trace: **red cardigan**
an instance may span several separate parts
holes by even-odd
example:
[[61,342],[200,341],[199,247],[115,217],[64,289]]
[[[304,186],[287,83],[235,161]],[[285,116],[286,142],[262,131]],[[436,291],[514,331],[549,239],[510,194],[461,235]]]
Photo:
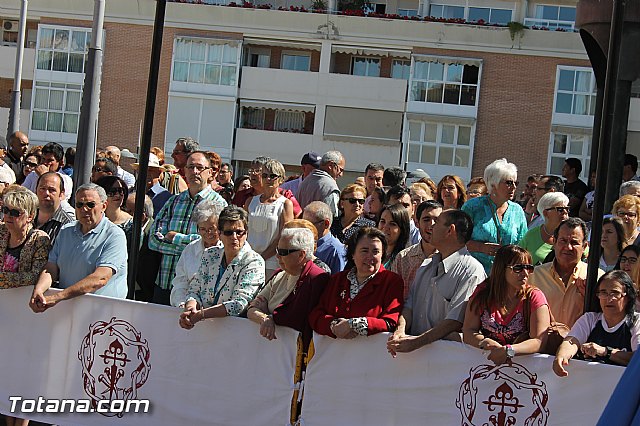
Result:
[[368,324],[368,335],[372,335],[380,332],[393,331],[396,327],[399,316],[402,310],[403,298],[403,281],[400,275],[385,269],[382,265],[376,276],[363,287],[353,300],[350,297],[350,283],[347,278],[348,270],[332,275],[326,288],[321,297],[318,305],[310,312],[309,321],[313,330],[320,334],[329,336],[336,337],[330,330],[330,324],[334,319],[343,318],[366,317]]

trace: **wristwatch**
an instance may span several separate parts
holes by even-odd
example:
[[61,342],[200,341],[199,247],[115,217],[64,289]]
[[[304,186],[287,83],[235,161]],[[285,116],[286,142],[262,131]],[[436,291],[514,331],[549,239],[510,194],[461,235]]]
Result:
[[506,352],[507,358],[511,359],[512,358],[517,354],[511,345],[506,345]]
[[610,359],[613,349],[612,347],[608,346],[606,348],[606,353],[605,357],[607,360]]

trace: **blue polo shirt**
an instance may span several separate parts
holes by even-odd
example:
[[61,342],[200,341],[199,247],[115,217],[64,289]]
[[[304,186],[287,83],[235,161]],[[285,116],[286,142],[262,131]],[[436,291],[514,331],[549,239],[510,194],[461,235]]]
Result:
[[98,266],[110,267],[114,273],[105,286],[98,290],[93,294],[119,298],[126,298],[127,292],[127,244],[125,234],[122,229],[103,216],[97,226],[86,234],[82,233],[79,221],[72,222],[62,227],[49,254],[49,262],[55,263],[59,269],[59,278],[60,288],[67,288],[94,272]]
[[329,232],[324,236],[319,238],[317,242],[317,249],[314,255],[330,267],[332,275],[344,270],[346,263],[346,253],[345,246],[335,237]]

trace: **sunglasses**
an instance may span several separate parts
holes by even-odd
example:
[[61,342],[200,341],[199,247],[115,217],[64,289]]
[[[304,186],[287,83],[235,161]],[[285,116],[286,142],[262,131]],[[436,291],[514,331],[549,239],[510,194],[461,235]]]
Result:
[[364,205],[365,201],[365,199],[357,198],[344,198],[340,200],[347,201],[351,204],[355,204],[357,203],[361,205]]
[[78,201],[75,203],[75,207],[79,209],[81,209],[86,206],[87,208],[92,209],[98,204],[94,201],[84,202]]
[[300,249],[284,249],[276,248],[276,254],[279,256],[283,257],[296,252],[300,251]]
[[263,179],[275,180],[276,179],[280,177],[278,174],[273,174],[262,173],[261,175]]
[[534,265],[528,264],[515,264],[517,265],[512,265],[506,266],[511,269],[512,269],[514,273],[520,273],[524,270],[525,270],[530,273],[534,271]]
[[106,168],[98,167],[93,167],[92,170],[92,172],[107,172],[108,170]]
[[235,234],[238,238],[242,237],[246,234],[246,230],[223,230],[222,233],[225,236],[231,236]]
[[116,195],[124,195],[124,189],[121,187],[115,187],[117,188],[112,188],[106,191],[107,196],[112,197]]
[[3,214],[8,215],[12,217],[16,218],[20,217],[23,213],[23,212],[17,209],[11,209],[6,206],[3,206],[2,209]]
[[554,210],[558,212],[559,213],[568,213],[569,211],[569,207],[563,207],[560,206],[556,207],[552,207],[545,209],[545,211],[549,211]]
[[507,180],[503,181],[503,183],[508,186],[518,187],[519,183],[518,181],[510,180]]
[[28,167],[34,168],[38,166],[38,163],[29,162],[25,162],[24,161],[23,166]]

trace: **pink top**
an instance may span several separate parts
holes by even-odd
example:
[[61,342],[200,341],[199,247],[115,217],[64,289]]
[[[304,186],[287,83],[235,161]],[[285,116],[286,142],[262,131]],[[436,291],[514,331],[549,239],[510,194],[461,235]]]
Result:
[[[498,308],[492,307],[491,311],[485,309],[481,315],[481,331],[484,336],[492,339],[503,345],[513,343],[519,335],[526,331],[526,323],[524,315],[524,299],[522,299],[515,308],[503,318]],[[543,292],[537,288],[533,288],[529,295],[530,305],[530,310],[529,315],[540,307],[548,304],[545,296]],[[481,291],[487,286],[483,282],[476,290],[470,299],[471,300]]]

